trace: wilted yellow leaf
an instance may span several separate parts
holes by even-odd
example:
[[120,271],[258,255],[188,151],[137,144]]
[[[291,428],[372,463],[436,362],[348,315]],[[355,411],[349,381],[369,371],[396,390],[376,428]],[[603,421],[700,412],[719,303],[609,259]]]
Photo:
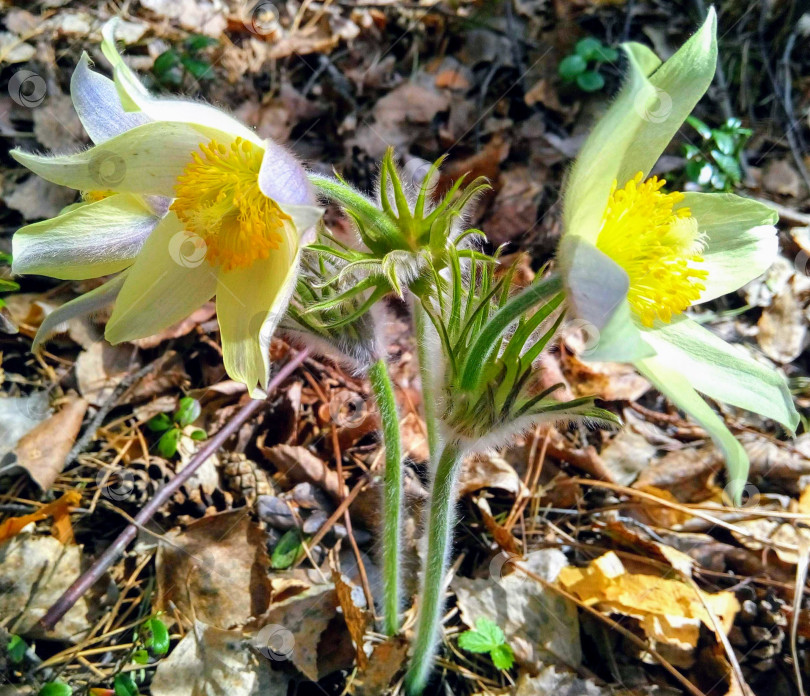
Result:
[[701,622],[714,632],[715,626],[711,613],[717,617],[724,631],[728,632],[740,606],[732,592],[705,593],[678,579],[648,574],[628,572],[616,554],[609,551],[583,568],[570,566],[562,569],[558,578],[559,584],[586,604],[606,613],[613,613],[636,618],[645,635],[651,640],[658,651],[664,653],[677,664],[683,665],[691,661],[691,652],[698,642]]

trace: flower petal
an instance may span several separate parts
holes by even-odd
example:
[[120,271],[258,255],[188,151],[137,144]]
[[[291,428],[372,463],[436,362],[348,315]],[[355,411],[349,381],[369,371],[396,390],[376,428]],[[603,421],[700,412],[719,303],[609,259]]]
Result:
[[155,334],[189,315],[212,297],[216,290],[216,275],[202,255],[184,255],[184,244],[190,244],[189,237],[174,213],[170,212],[158,225],[146,241],[134,264],[130,268],[105,332],[106,339],[114,344]]
[[692,387],[684,374],[674,368],[666,358],[654,357],[635,362],[635,366],[659,391],[665,395],[678,407],[699,423],[708,433],[714,442],[724,453],[730,484],[730,494],[738,505],[746,483],[749,469],[749,460],[744,449],[717,415]]
[[269,138],[264,142],[265,152],[260,169],[258,180],[260,190],[268,197],[280,204],[289,204],[299,206],[309,206],[314,205],[316,198],[312,187],[307,177],[306,171],[294,155],[286,148]]
[[[622,185],[640,171],[647,175],[668,143],[711,83],[716,66],[716,15],[711,8],[705,23],[668,61],[659,67],[651,51],[636,44],[624,44],[629,64],[625,83],[613,104],[596,125],[580,151],[566,186],[564,213],[565,233],[579,235],[593,242],[597,238],[613,180]],[[657,67],[648,79],[648,74]]]
[[125,112],[122,106],[114,82],[106,77],[89,69],[90,59],[84,52],[71,77],[70,90],[75,110],[91,140],[95,143],[100,143],[128,130],[148,122],[150,117],[141,112]]
[[148,123],[127,131],[87,150],[75,154],[49,157],[31,154],[15,149],[9,153],[21,164],[40,176],[55,183],[83,191],[98,190],[149,194],[160,196],[172,191],[178,177],[201,143],[215,138],[227,147],[234,138],[228,134],[202,129],[188,124],[174,123]]
[[92,278],[118,272],[131,265],[146,239],[160,220],[138,197],[128,194],[118,194],[93,203],[81,205],[52,219],[29,225],[16,232],[12,240],[13,254],[13,272],[17,274],[39,274],[69,280]]
[[625,271],[600,250],[584,239],[574,236],[565,236],[561,242],[559,255],[567,296],[567,300],[576,320],[583,323],[582,327],[589,335],[590,346],[584,355],[589,361],[616,361],[629,362],[655,353],[643,340],[634,320],[627,299],[629,280]]
[[287,243],[281,247],[269,258],[256,262],[248,268],[234,270],[220,274],[216,302],[226,371],[231,378],[244,383],[255,398],[259,398],[267,386],[269,375],[269,345],[276,327],[285,313],[296,282],[299,257],[296,231],[292,230]]
[[731,194],[686,193],[684,200],[678,207],[688,207],[698,223],[700,231],[706,235],[706,248],[702,254],[705,268],[710,272],[708,277],[703,283],[707,288],[702,292],[698,304],[735,291],[764,272],[773,264],[778,253],[778,240],[775,225],[778,220],[778,213],[763,203]]
[[125,270],[97,288],[82,295],[60,306],[45,317],[38,330],[33,342],[32,350],[35,350],[52,335],[67,330],[66,323],[76,317],[96,312],[114,301],[123,286],[127,274]]
[[220,130],[245,139],[263,147],[262,139],[253,131],[220,109],[207,104],[188,100],[156,97],[150,94],[134,73],[126,64],[117,49],[114,36],[118,19],[114,18],[106,23],[102,29],[102,51],[112,66],[115,82],[123,108],[127,111],[143,111],[151,120],[158,121],[187,123],[210,129]]
[[776,370],[760,364],[734,346],[724,341],[686,316],[681,315],[668,324],[661,324],[652,329],[643,331],[644,338],[656,351],[661,361],[676,368],[684,375],[695,389],[712,398],[757,413],[780,423],[794,432],[800,420],[784,378]]

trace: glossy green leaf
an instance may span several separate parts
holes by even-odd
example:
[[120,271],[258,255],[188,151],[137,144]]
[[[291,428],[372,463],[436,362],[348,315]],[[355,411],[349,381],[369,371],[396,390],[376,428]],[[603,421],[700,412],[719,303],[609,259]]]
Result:
[[169,646],[169,635],[168,630],[164,622],[156,617],[151,617],[145,622],[141,628],[141,634],[144,646],[151,650],[151,652],[157,655],[162,655],[168,652]]
[[197,428],[191,431],[190,436],[193,440],[198,441],[202,441],[206,440],[208,436],[206,432],[203,429]]
[[146,424],[148,429],[153,432],[158,433],[166,431],[174,425],[173,421],[169,415],[165,413],[160,413],[150,419]]
[[197,34],[189,37],[184,41],[184,45],[188,51],[195,53],[205,49],[206,48],[218,45],[219,43],[218,39],[201,34]]
[[271,556],[271,568],[278,570],[288,569],[295,562],[302,551],[302,540],[298,529],[290,529],[281,538],[274,549]]
[[178,446],[182,435],[182,431],[176,428],[167,431],[162,435],[157,444],[158,453],[165,459],[171,459],[177,452]]
[[559,64],[558,69],[560,76],[567,80],[573,80],[587,69],[587,61],[579,55],[574,54],[564,58]]
[[115,676],[113,685],[115,696],[139,696],[139,691],[132,677],[127,673],[120,673]]
[[12,634],[9,638],[6,649],[9,660],[14,664],[18,664],[22,662],[28,647],[27,643],[18,635]]
[[195,399],[191,397],[182,397],[179,402],[173,417],[175,422],[182,428],[192,423],[200,416],[201,410],[200,403]]
[[580,89],[586,92],[593,92],[601,90],[605,84],[605,80],[599,72],[593,70],[589,70],[580,74],[576,78],[576,82]]
[[72,692],[72,688],[66,683],[59,681],[53,681],[45,684],[39,691],[38,696],[71,696]]
[[148,664],[150,658],[147,649],[139,649],[134,652],[132,656],[132,661],[137,664],[144,665]]
[[182,56],[181,61],[183,66],[192,76],[198,80],[203,80],[212,79],[214,76],[214,72],[212,64],[207,60],[195,58],[188,56]]
[[712,131],[712,138],[717,145],[717,147],[724,155],[734,155],[737,143],[735,137],[731,134],[721,130],[717,129]]
[[152,69],[156,76],[160,79],[168,73],[171,69],[180,65],[180,56],[175,50],[170,49],[160,54],[155,60]]
[[594,59],[598,54],[603,45],[599,40],[593,37],[587,37],[578,41],[575,47],[575,54],[581,56],[586,61]]

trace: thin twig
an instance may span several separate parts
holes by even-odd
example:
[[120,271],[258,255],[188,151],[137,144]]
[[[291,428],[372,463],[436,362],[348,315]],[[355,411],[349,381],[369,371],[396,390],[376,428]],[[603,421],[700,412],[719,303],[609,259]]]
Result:
[[[100,579],[103,574],[119,557],[128,545],[135,537],[140,526],[144,525],[196,471],[202,463],[215,453],[223,444],[231,436],[261,408],[265,405],[266,400],[251,400],[199,450],[183,470],[158,491],[133,519],[134,524],[129,524],[105,551],[64,593],[49,609],[39,622],[40,627],[49,632],[84,594]],[[269,382],[267,389],[268,394],[272,394],[309,355],[309,348],[304,348],[291,357]]]
[[110,411],[117,405],[124,393],[154,369],[158,362],[164,359],[162,355],[161,357],[147,364],[137,371],[126,376],[115,386],[109,397],[100,407],[82,435],[71,450],[65,462],[65,468],[73,463],[91,443],[97,431]]

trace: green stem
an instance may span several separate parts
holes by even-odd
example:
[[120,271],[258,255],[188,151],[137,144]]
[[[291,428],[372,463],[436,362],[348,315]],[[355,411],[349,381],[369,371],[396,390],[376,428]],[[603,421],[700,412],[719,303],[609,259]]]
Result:
[[439,441],[436,411],[436,394],[434,388],[433,376],[430,369],[427,351],[427,332],[433,328],[418,297],[413,299],[412,305],[421,383],[423,409],[427,432],[427,438],[429,450],[430,462],[435,464],[438,453]]
[[402,458],[398,411],[393,387],[384,358],[380,358],[369,370],[369,377],[371,385],[380,414],[385,451],[384,496],[383,507],[382,572],[383,576],[383,611],[385,632],[389,635],[395,635],[400,628],[399,617],[401,602],[401,579],[400,575],[402,495],[403,488],[402,477]]
[[414,648],[406,678],[406,688],[410,696],[421,694],[429,679],[437,646],[437,636],[443,612],[445,575],[448,567],[455,516],[456,481],[462,459],[459,443],[453,440],[445,446],[434,472],[427,530],[427,551],[420,591],[420,603],[417,620]]

